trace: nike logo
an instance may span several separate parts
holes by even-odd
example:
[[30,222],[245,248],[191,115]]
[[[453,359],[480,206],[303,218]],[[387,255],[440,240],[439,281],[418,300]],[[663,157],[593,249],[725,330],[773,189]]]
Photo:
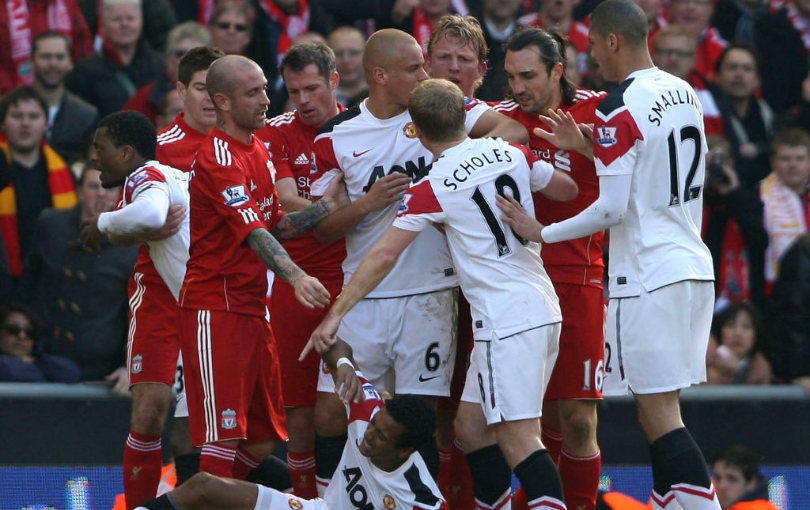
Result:
[[359,157],[373,149],[369,149],[358,153],[357,151],[353,151],[353,156],[355,157]]
[[429,381],[438,377],[440,377],[440,375],[437,375],[429,377],[423,377],[425,376],[420,374],[419,378],[417,379],[421,382],[425,382]]

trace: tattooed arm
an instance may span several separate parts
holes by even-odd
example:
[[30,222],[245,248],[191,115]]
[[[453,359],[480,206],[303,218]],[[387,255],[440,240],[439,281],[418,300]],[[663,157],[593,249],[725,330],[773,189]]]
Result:
[[263,228],[255,228],[248,237],[248,245],[276,275],[295,289],[295,294],[300,303],[309,308],[324,308],[329,302],[330,294],[317,279],[308,275],[295,264],[276,238]]
[[286,214],[279,219],[272,232],[272,236],[282,242],[284,242],[295,238],[314,227],[330,214],[330,207],[325,199],[321,199],[304,209],[293,213]]

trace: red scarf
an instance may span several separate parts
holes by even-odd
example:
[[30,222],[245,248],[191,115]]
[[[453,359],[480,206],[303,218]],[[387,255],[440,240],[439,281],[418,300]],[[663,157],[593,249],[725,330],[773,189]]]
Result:
[[299,0],[298,9],[296,13],[292,15],[286,14],[277,6],[273,0],[261,0],[261,5],[274,22],[281,27],[281,35],[278,42],[277,51],[277,58],[279,64],[290,47],[292,40],[308,30],[310,18],[310,11],[308,7],[308,0]]
[[750,265],[745,247],[745,243],[735,219],[729,218],[727,222],[723,238],[720,266],[718,280],[718,291],[719,297],[723,297],[732,302],[748,301],[750,297]]
[[[0,192],[0,234],[4,239],[11,276],[17,277],[22,274],[23,264],[20,250],[15,189],[13,182]],[[65,209],[73,207],[77,204],[77,197],[73,176],[63,160],[50,146],[43,142],[42,151],[45,158],[48,171],[48,183],[54,208]],[[6,139],[1,139],[0,148],[4,153],[7,160],[11,161],[10,151]]]
[[[41,28],[32,17],[27,0],[5,0],[7,13],[11,47],[10,49],[16,72],[16,85],[31,84],[34,80],[29,60],[31,54],[34,32],[39,32]],[[73,34],[70,12],[64,0],[54,0],[48,3],[46,13],[47,29],[55,30],[70,38]]]

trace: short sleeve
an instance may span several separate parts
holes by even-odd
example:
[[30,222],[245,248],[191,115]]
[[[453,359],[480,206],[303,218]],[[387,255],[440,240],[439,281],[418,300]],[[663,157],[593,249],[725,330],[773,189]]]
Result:
[[221,217],[233,231],[237,241],[241,243],[255,228],[267,228],[257,202],[250,196],[250,189],[252,181],[237,165],[236,160],[227,165],[219,165],[208,151],[201,151],[198,155],[194,176],[191,182],[192,201],[208,202],[208,206],[216,216]]
[[629,110],[624,108],[604,118],[601,114],[596,115],[594,126],[594,139],[593,154],[597,175],[623,175],[632,174],[638,154],[637,141],[643,140],[643,136]]
[[554,169],[552,165],[547,162],[540,159],[530,150],[525,146],[510,142],[511,147],[521,152],[526,159],[527,164],[530,169],[530,188],[532,192],[536,192],[542,190],[548,185],[554,174]]
[[432,181],[428,179],[410,187],[402,199],[393,226],[405,230],[417,232],[423,231],[434,223],[444,223],[446,216],[436,196],[432,185]]
[[[271,160],[276,170],[276,179],[291,178],[295,177],[289,162],[289,156],[285,142],[280,132],[281,127],[271,126],[269,125],[256,133],[264,142],[267,148]],[[288,124],[286,128],[291,128]]]
[[315,140],[314,146],[315,166],[315,172],[312,177],[310,190],[313,197],[318,197],[322,196],[331,181],[340,171],[340,167],[335,154],[332,137],[327,133],[318,135]]
[[465,128],[466,132],[470,133],[475,125],[484,113],[491,109],[486,103],[475,98],[465,98],[465,111],[466,109]]

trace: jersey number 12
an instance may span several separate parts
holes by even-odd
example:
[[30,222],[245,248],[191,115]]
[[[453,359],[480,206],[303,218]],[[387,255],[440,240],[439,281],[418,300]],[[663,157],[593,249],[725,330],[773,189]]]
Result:
[[676,134],[674,130],[668,135],[668,148],[670,175],[670,194],[669,207],[681,205],[682,201],[679,184],[679,174],[678,149],[685,141],[689,140],[694,143],[694,154],[686,178],[683,190],[683,203],[699,198],[702,187],[702,183],[692,186],[700,160],[702,144],[702,138],[700,130],[695,126],[690,125],[680,129],[679,136],[680,140],[676,140]]

